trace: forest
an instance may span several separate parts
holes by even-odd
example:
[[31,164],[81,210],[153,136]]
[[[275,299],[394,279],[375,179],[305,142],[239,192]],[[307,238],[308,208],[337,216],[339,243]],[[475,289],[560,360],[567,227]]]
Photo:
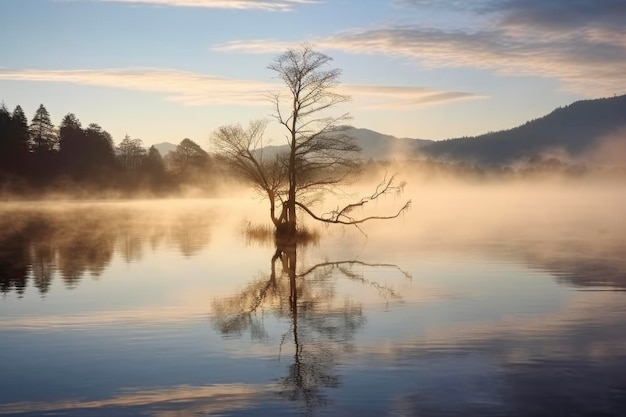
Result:
[[88,196],[101,197],[109,195],[126,196],[133,195],[140,191],[144,194],[160,196],[178,193],[190,186],[209,191],[212,183],[211,177],[214,173],[211,157],[195,142],[187,138],[183,139],[173,151],[163,157],[155,147],[145,148],[141,139],[132,138],[127,135],[116,145],[111,135],[98,124],[92,122],[85,128],[75,114],[69,113],[63,117],[58,127],[52,123],[48,110],[41,103],[30,122],[19,104],[11,113],[3,103],[0,107],[0,189],[2,195],[29,197],[33,195],[39,196],[46,193],[69,193],[75,197]]

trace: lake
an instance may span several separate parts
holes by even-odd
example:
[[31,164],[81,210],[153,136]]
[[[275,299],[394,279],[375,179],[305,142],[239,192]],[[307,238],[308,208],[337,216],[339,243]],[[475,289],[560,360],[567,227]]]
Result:
[[406,195],[379,203],[375,210],[396,206],[406,197],[413,198],[412,209],[396,220],[367,224],[361,228],[321,226],[308,244],[278,253],[271,239],[257,238],[250,226],[266,222],[266,203],[254,198],[95,202],[0,203],[0,416],[242,416],[259,415],[434,416],[623,416],[626,402],[626,186],[616,185],[547,183],[484,185],[416,184]]

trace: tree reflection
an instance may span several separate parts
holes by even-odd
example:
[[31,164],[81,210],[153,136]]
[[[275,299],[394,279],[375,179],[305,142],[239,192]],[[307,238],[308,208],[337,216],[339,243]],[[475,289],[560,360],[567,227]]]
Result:
[[374,287],[385,298],[399,298],[397,292],[391,287],[366,279],[362,272],[356,270],[355,266],[388,267],[398,268],[394,265],[382,264],[369,264],[357,261],[324,262],[305,269],[298,269],[297,245],[293,244],[279,245],[271,258],[269,274],[251,282],[242,291],[231,297],[215,300],[213,306],[212,324],[224,335],[242,336],[247,330],[254,340],[268,340],[269,335],[265,325],[265,317],[270,314],[280,321],[289,319],[289,329],[280,336],[279,357],[283,357],[291,343],[292,358],[286,375],[277,381],[278,395],[284,399],[301,403],[306,414],[311,414],[316,407],[326,404],[327,400],[323,389],[339,387],[340,379],[335,368],[339,356],[352,350],[352,339],[365,322],[361,303],[348,299],[339,299],[336,283],[339,277]]
[[184,257],[191,257],[197,254],[205,245],[209,238],[209,231],[211,226],[211,222],[215,220],[213,212],[189,211],[191,212],[185,212],[173,219],[170,225],[171,235],[172,240],[176,245]]
[[0,241],[2,245],[2,249],[0,249],[0,292],[5,293],[12,291],[16,291],[20,296],[24,293],[27,283],[28,265],[27,254],[24,249],[23,242],[17,237],[10,234]]
[[31,245],[29,257],[31,264],[31,272],[33,280],[33,285],[38,289],[40,293],[44,294],[48,292],[54,273],[55,254],[56,254],[55,248],[53,244],[46,240],[38,245]]
[[164,245],[170,245],[178,249],[184,256],[193,256],[209,241],[212,213],[194,211],[169,213],[136,209],[90,206],[81,208],[3,211],[0,216],[0,291],[6,293],[14,291],[21,296],[30,282],[42,295],[48,292],[55,277],[61,278],[67,288],[75,288],[85,276],[100,277],[109,266],[116,254],[125,262],[136,262],[143,257],[146,249],[155,250]]

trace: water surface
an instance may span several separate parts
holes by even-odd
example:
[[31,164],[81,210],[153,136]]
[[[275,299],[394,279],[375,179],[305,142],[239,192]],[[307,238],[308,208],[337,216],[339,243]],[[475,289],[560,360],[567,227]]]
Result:
[[626,206],[614,192],[591,199],[572,192],[542,206],[502,196],[499,192],[497,216],[461,193],[447,194],[438,208],[422,202],[399,221],[358,229],[321,229],[319,239],[303,246],[278,252],[273,242],[253,240],[243,232],[248,221],[264,221],[264,206],[255,200],[195,200],[135,202],[4,204],[1,209],[0,262],[0,415],[147,416],[263,415],[526,416],[584,415],[619,416],[626,410],[626,265],[624,224],[618,221]]

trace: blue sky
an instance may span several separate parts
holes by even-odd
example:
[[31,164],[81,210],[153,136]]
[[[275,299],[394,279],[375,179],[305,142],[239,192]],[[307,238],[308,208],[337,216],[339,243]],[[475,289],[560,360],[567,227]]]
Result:
[[[334,66],[342,69],[342,91],[354,98],[345,109],[353,115],[352,125],[402,137],[441,139],[476,134],[512,127],[576,100],[626,94],[626,1],[622,0],[219,0],[0,0],[0,98],[11,111],[19,103],[30,118],[41,102],[47,107],[56,125],[67,112],[74,112],[84,125],[95,121],[112,134],[117,144],[126,134],[150,144],[166,141],[177,143],[187,136],[206,148],[212,131],[221,125],[268,117],[272,107],[263,94],[276,88],[276,81],[267,66],[280,52],[306,42],[332,57]],[[280,133],[271,126],[266,133],[279,141]]]

